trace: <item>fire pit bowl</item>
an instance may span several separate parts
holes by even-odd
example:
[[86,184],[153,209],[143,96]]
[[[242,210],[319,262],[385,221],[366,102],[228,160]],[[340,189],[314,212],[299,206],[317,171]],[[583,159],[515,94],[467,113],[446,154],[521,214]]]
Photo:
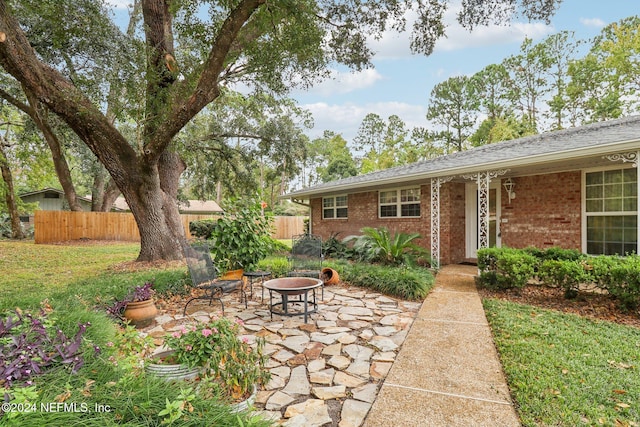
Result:
[[[314,278],[304,277],[285,277],[265,281],[263,287],[269,290],[270,300],[270,310],[272,319],[274,313],[283,316],[288,316],[303,315],[305,324],[307,321],[308,315],[317,311],[317,304],[315,294],[315,290],[323,285],[322,280]],[[304,304],[301,310],[290,311],[290,306],[296,304]],[[273,301],[274,292],[281,296],[281,301]],[[309,304],[308,294],[312,290],[312,295],[311,304]],[[292,296],[298,296],[298,298],[293,300],[288,299]]]

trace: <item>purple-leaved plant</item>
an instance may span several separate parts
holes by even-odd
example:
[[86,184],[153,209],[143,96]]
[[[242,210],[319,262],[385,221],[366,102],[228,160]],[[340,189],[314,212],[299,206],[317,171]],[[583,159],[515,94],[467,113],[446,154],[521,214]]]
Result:
[[[83,345],[82,347],[83,337],[90,323],[79,324],[78,332],[72,337],[68,337],[59,329],[52,333],[44,325],[46,321],[46,312],[42,311],[36,316],[16,311],[16,316],[9,315],[5,318],[0,318],[0,386],[8,388],[17,383],[31,384],[33,377],[61,364],[70,366],[72,373],[77,372],[82,366],[84,362],[82,355]],[[97,345],[94,350],[99,353]]]

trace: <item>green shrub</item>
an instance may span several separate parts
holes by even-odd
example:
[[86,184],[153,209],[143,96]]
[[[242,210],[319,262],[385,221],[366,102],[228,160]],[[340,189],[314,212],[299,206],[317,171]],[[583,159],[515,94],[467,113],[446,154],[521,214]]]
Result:
[[594,283],[599,289],[608,290],[610,285],[613,281],[612,270],[620,264],[624,260],[621,258],[616,256],[600,255],[586,258],[585,263],[587,267],[590,278],[590,282]]
[[322,243],[322,252],[326,258],[345,258],[349,256],[349,249],[346,243],[345,243],[338,238],[339,233],[334,233]]
[[428,251],[413,242],[422,236],[418,233],[397,233],[393,235],[384,227],[376,228],[364,227],[360,230],[364,235],[356,236],[348,236],[342,241],[346,244],[353,242],[352,249],[356,260],[367,262],[378,262],[388,265],[415,265],[419,258],[430,259]]
[[288,245],[281,241],[270,237],[267,237],[270,247],[270,254],[272,255],[283,254],[287,254],[290,252],[290,248]]
[[542,282],[549,286],[560,287],[564,289],[566,298],[576,298],[581,283],[589,282],[592,278],[585,268],[586,265],[576,260],[563,260],[547,259],[542,262],[538,269],[538,276]]
[[483,248],[478,251],[478,266],[480,270],[480,275],[478,279],[479,285],[494,289],[523,288],[533,276],[538,262],[537,258],[523,250],[507,248]]
[[189,230],[192,236],[201,239],[209,239],[213,231],[216,226],[217,219],[205,219],[189,222]]
[[238,269],[250,270],[254,269],[258,262],[270,252],[272,247],[271,230],[271,217],[263,215],[259,203],[250,203],[246,205],[232,206],[227,208],[228,214],[216,220],[209,236],[211,253],[213,261],[222,272]]
[[626,310],[636,310],[640,305],[640,258],[636,255],[631,255],[623,259],[615,266],[611,270],[611,281],[608,288],[609,293],[617,299],[621,307]]
[[257,267],[259,270],[272,272],[271,273],[272,278],[285,277],[291,269],[290,261],[285,257],[280,257],[272,256],[264,259],[259,262]]
[[420,300],[426,297],[434,282],[433,274],[428,269],[417,267],[398,267],[375,265],[363,263],[329,262],[326,265],[336,270],[340,276],[342,280],[350,284],[363,287],[389,295],[409,300]]
[[586,257],[579,250],[573,249],[565,249],[557,247],[551,247],[542,252],[542,260],[577,261],[582,259]]

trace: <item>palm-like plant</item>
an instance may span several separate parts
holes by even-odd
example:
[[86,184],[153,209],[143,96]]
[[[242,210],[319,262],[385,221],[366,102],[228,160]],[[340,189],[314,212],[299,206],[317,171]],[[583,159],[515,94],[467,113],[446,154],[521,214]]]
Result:
[[418,233],[398,233],[391,235],[388,229],[383,227],[377,228],[365,227],[360,230],[364,235],[356,236],[348,236],[342,242],[349,243],[353,242],[353,251],[356,257],[363,261],[373,262],[377,262],[390,265],[415,264],[417,257],[424,257],[429,258],[429,254],[426,250],[414,243],[414,241],[422,236]]

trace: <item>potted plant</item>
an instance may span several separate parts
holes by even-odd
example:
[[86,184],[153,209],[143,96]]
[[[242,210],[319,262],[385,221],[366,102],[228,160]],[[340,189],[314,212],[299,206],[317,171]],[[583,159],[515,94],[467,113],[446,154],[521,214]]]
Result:
[[155,293],[152,282],[147,282],[142,285],[136,286],[124,299],[117,301],[108,309],[109,313],[117,317],[122,317],[138,328],[142,328],[150,325],[158,312],[153,297]]
[[[200,323],[189,328],[184,328],[173,333],[165,338],[165,345],[169,350],[165,356],[170,356],[170,362],[181,365],[185,368],[195,368],[199,370],[201,392],[221,395],[228,403],[236,403],[244,401],[255,395],[258,386],[266,384],[270,378],[270,373],[264,368],[267,358],[263,353],[265,339],[258,339],[255,345],[251,346],[246,339],[240,339],[238,335],[239,326],[226,318],[221,318],[205,323]],[[160,361],[154,361],[155,366],[163,363]]]
[[254,269],[259,261],[266,257],[271,247],[271,217],[263,215],[259,204],[253,203],[246,206],[228,208],[226,215],[218,219],[211,227],[211,231],[209,236],[212,259],[222,274],[235,272],[236,277],[222,277],[230,280],[242,278],[242,272]]

